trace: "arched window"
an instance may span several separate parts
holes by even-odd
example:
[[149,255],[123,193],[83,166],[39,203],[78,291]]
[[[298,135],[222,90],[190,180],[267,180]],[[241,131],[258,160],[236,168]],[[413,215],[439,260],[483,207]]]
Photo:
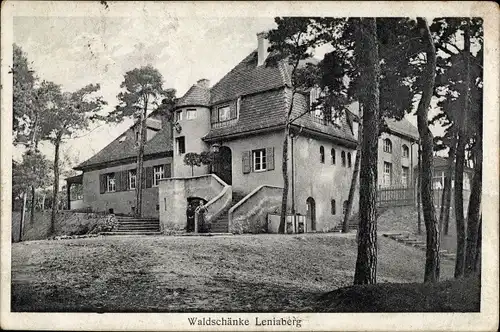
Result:
[[384,138],[383,145],[383,151],[387,153],[392,153],[392,143],[390,139],[386,138],[385,140]]
[[324,147],[322,146],[320,146],[320,162],[323,163],[325,162],[325,156]]
[[342,166],[345,167],[346,167],[346,156],[345,151],[342,151],[341,154],[341,158]]
[[335,149],[332,148],[331,151],[331,164],[334,165],[335,165],[336,161],[336,153]]
[[347,157],[348,167],[351,168],[352,166],[351,154],[352,153],[348,152]]
[[409,153],[410,155],[409,148],[407,145],[403,144],[402,147],[402,157],[405,158],[409,158]]
[[331,214],[334,215],[336,214],[336,203],[335,199],[332,199],[331,202]]

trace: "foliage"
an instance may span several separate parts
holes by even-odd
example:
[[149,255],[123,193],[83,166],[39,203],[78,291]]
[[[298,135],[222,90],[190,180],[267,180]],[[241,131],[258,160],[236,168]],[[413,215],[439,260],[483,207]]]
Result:
[[24,154],[21,162],[12,161],[12,188],[13,198],[19,198],[22,193],[28,190],[28,188],[32,185],[36,188],[44,188],[50,184],[51,178],[50,176],[51,172],[51,167],[50,162],[44,155],[39,152],[34,152],[26,151]]
[[183,160],[184,164],[192,167],[196,166],[197,167],[201,166],[201,159],[199,154],[191,152],[187,153],[186,153]]

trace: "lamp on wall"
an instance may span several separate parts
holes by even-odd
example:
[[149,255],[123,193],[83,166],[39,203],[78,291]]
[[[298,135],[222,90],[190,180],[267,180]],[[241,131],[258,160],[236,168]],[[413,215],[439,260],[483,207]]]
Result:
[[217,143],[215,143],[211,145],[210,149],[212,153],[219,153],[221,145]]

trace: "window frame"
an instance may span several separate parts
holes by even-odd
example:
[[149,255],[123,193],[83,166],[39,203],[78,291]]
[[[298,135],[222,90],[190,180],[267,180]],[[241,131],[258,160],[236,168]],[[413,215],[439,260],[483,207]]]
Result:
[[[197,109],[187,109],[186,112],[186,120],[193,120],[197,118]],[[194,114],[194,116],[192,117],[189,116],[189,114]]]
[[[384,186],[391,186],[392,184],[392,171],[393,171],[392,167],[392,163],[385,161],[384,160],[383,169],[383,180]],[[389,179],[389,184],[386,183],[386,178],[387,174]],[[389,172],[386,172],[386,166],[388,166],[388,168]]]
[[342,167],[346,167],[346,155],[345,151],[342,150],[341,153],[341,163]]
[[[223,122],[230,121],[231,119],[231,109],[229,104],[225,105],[218,106],[216,109],[217,115],[217,121],[215,122]],[[220,111],[223,109],[227,109],[227,118],[222,120],[221,119],[221,115]]]
[[352,156],[351,152],[347,152],[347,166],[348,168],[352,168]]
[[331,150],[331,164],[334,165],[336,164],[336,151],[333,147]]
[[320,146],[320,163],[324,164],[325,162],[325,151],[324,146]]
[[[128,175],[129,183],[128,190],[136,190],[137,186],[137,170],[135,169],[128,171]],[[134,185],[132,188],[132,179],[134,179]]]
[[410,154],[410,150],[408,146],[405,144],[403,144],[402,147],[402,158],[409,158]]
[[[177,155],[182,155],[186,153],[186,149],[185,136],[180,136],[175,138],[176,144]],[[181,140],[183,143],[183,152],[181,152],[180,145]]]
[[[115,192],[116,192],[116,178],[115,173],[110,173],[106,174],[106,192],[110,193]],[[111,189],[111,184],[113,188]]]
[[403,186],[405,188],[409,186],[409,167],[403,166],[402,165],[401,174],[401,182]]
[[[156,165],[154,166],[153,167],[153,172],[152,187],[157,187],[159,184],[159,180],[164,179],[164,165]],[[159,170],[159,171],[156,170],[160,169]],[[159,175],[159,177],[156,176]]]
[[330,210],[331,214],[332,215],[336,215],[336,201],[335,199],[331,199],[331,212]]
[[178,110],[177,112],[176,110],[175,117],[175,121],[178,122],[183,120],[183,110]]
[[383,151],[386,153],[392,153],[392,142],[389,138],[385,138],[383,141]]
[[[264,148],[265,149],[260,149],[252,150],[252,170],[255,172],[262,172],[267,171],[267,160],[266,149]],[[257,157],[259,157],[259,161],[257,164]],[[256,168],[258,164],[259,168]]]

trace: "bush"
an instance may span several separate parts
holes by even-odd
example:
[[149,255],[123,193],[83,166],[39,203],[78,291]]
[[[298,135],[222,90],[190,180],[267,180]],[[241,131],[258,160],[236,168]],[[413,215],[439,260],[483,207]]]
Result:
[[86,234],[96,234],[104,232],[109,232],[116,228],[118,224],[118,222],[115,216],[116,215],[109,215],[104,219],[99,219],[92,229]]

